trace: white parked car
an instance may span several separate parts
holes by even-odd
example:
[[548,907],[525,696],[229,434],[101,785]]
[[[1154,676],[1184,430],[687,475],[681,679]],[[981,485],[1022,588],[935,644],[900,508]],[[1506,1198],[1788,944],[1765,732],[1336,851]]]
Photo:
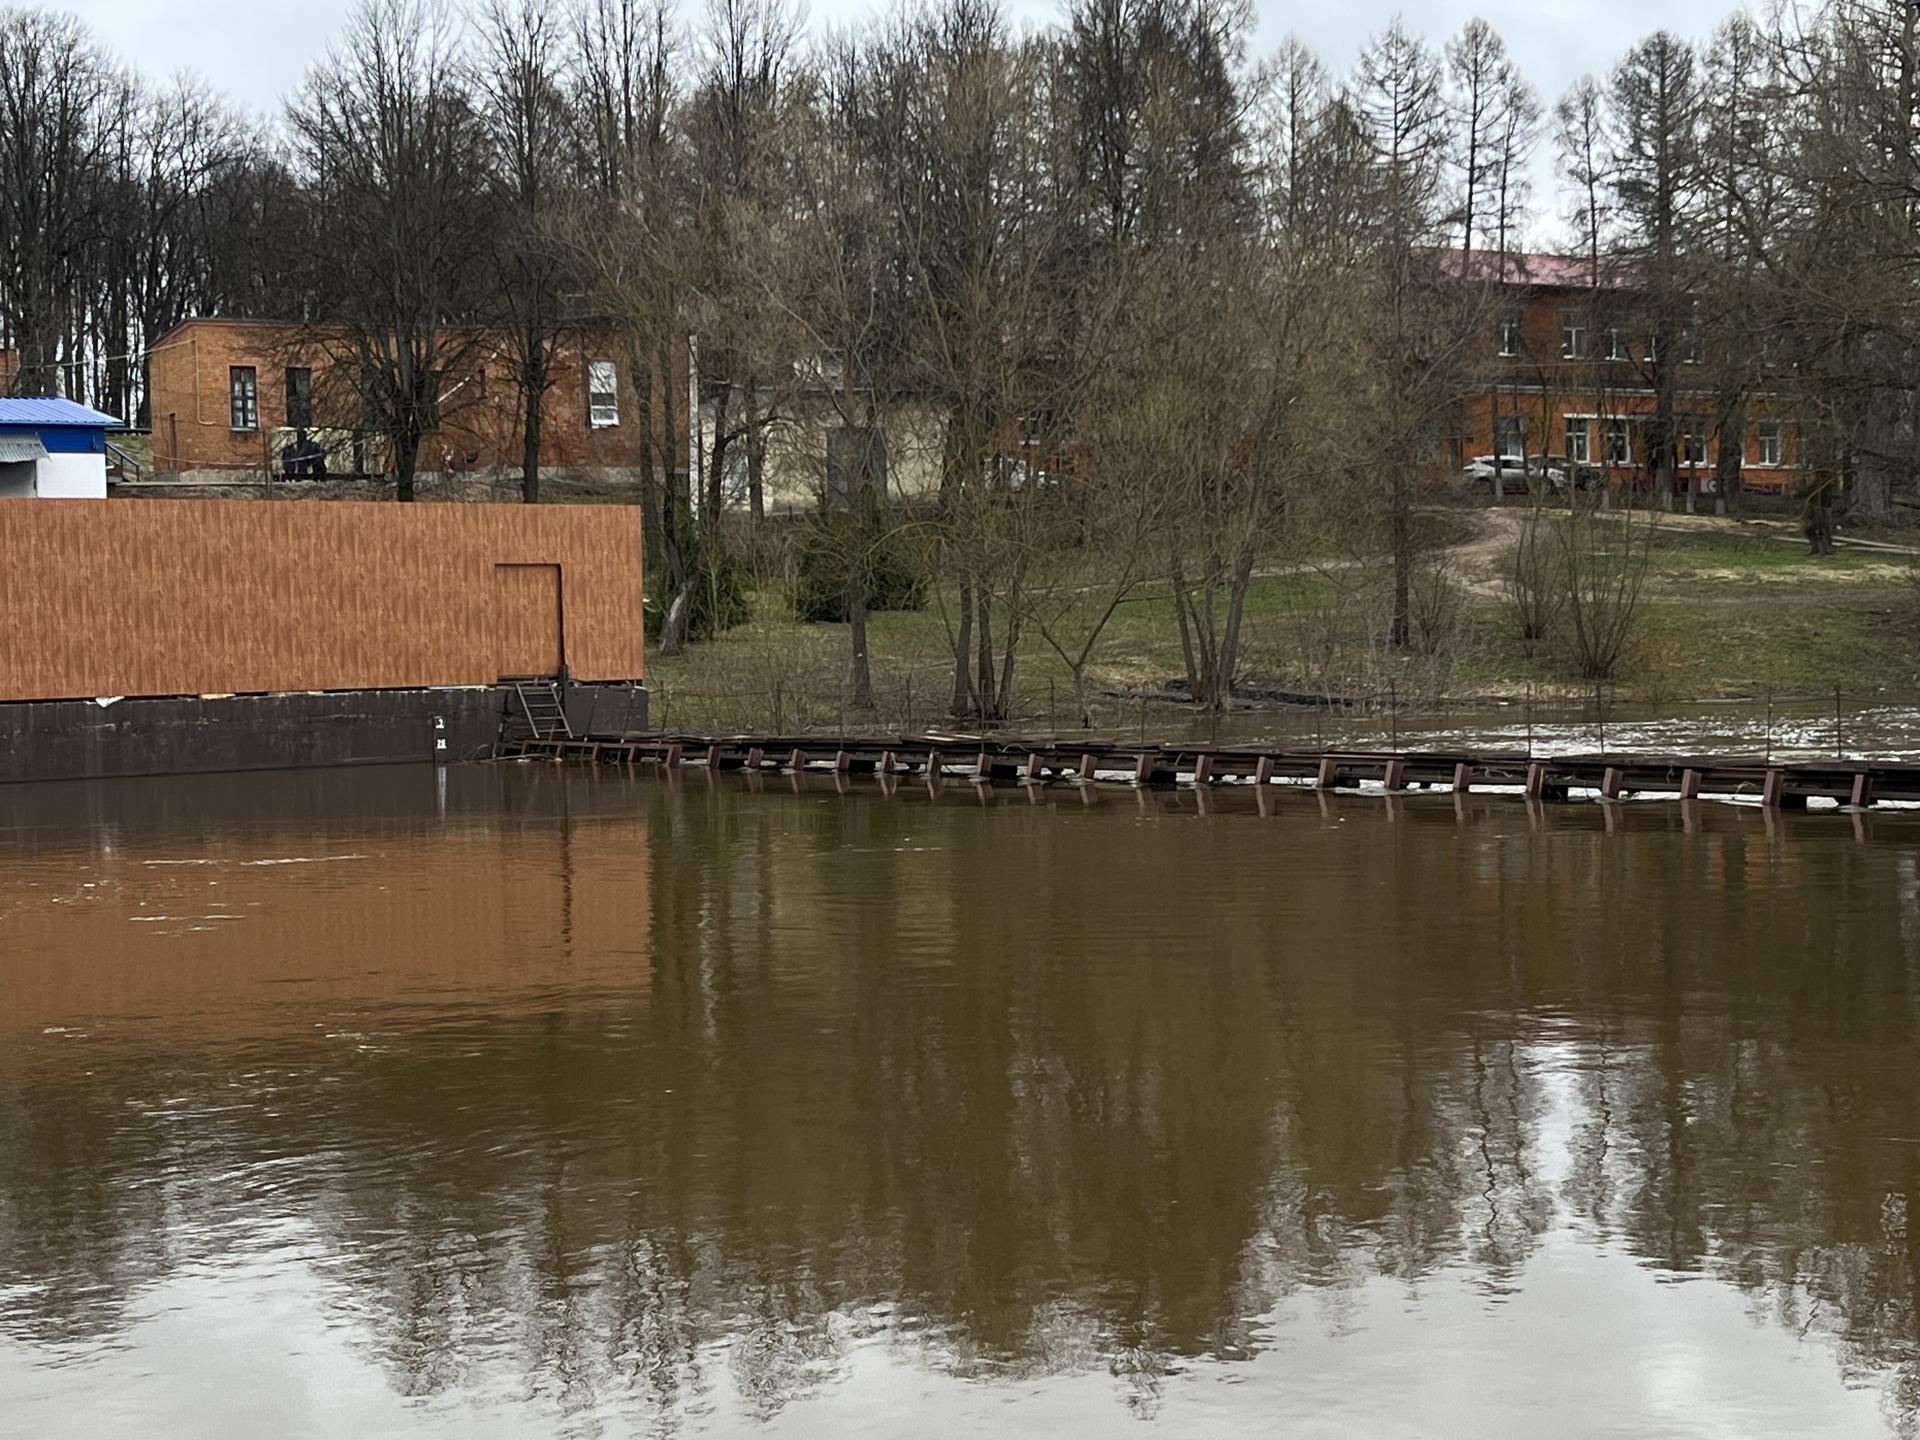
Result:
[[1544,477],[1551,488],[1564,490],[1570,485],[1583,490],[1592,488],[1600,482],[1601,472],[1597,467],[1559,457],[1536,455],[1524,459],[1514,456],[1477,456],[1462,469],[1462,478],[1466,483],[1491,487],[1497,473],[1504,487],[1525,488],[1532,477]]

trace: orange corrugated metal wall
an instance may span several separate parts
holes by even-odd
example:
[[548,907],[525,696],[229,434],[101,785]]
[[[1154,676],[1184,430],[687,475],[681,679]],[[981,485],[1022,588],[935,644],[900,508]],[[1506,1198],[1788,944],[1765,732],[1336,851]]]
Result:
[[640,513],[637,507],[332,502],[146,501],[117,499],[0,501],[0,700],[477,685],[511,672],[517,639],[501,618],[499,565],[559,567],[565,659],[574,678],[587,681],[640,680],[644,674]]

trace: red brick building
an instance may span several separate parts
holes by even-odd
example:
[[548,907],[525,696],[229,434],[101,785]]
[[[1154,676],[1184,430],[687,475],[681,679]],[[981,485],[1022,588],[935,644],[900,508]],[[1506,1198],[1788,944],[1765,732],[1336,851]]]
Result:
[[[200,318],[185,320],[148,349],[154,471],[161,473],[278,473],[291,458],[323,452],[329,474],[379,474],[391,468],[384,444],[362,417],[357,382],[340,339],[278,322]],[[558,348],[543,405],[541,464],[552,471],[608,472],[636,470],[647,461],[640,410],[622,337],[610,329],[569,336]],[[522,455],[523,413],[513,354],[503,336],[482,330],[449,329],[441,344],[448,363],[439,390],[440,425],[421,442],[419,472],[450,474],[503,468],[517,472]],[[663,413],[665,397],[656,385],[655,414]],[[685,415],[684,393],[675,395],[675,412]]]
[[1722,442],[1741,445],[1741,486],[1751,490],[1780,491],[1801,478],[1798,436],[1783,396],[1749,392],[1737,443],[1725,431],[1711,363],[1698,339],[1682,335],[1676,356],[1660,357],[1646,325],[1642,298],[1628,286],[1595,283],[1584,258],[1536,254],[1516,257],[1512,276],[1498,285],[1487,341],[1491,384],[1466,407],[1457,441],[1462,456],[1553,457],[1593,468],[1615,486],[1643,486],[1650,482],[1649,424],[1656,406],[1655,381],[1661,363],[1675,368],[1676,488],[1712,495]]

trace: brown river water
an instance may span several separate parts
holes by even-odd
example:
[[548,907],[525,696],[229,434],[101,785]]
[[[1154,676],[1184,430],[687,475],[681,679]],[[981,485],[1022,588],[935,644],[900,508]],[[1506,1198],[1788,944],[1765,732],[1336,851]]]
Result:
[[0,796],[0,1435],[28,1437],[987,1436],[1882,1437],[1920,1427],[1920,814],[1796,814],[1660,802],[1531,806],[1511,798],[1008,788],[682,774],[673,778],[506,767],[366,770],[11,789]]

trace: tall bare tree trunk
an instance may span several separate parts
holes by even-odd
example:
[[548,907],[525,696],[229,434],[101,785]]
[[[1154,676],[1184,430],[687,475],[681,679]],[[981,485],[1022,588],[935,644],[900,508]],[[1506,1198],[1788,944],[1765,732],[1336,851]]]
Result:
[[522,497],[524,503],[534,504],[539,502],[540,473],[544,396],[548,387],[546,339],[537,323],[528,326],[524,337],[522,395],[524,410],[523,422]]
[[764,489],[765,438],[757,386],[750,376],[747,388],[745,438],[747,449],[747,469],[750,515],[756,527],[765,520]]
[[1395,649],[1405,649],[1410,641],[1411,580],[1413,559],[1413,540],[1410,495],[1411,479],[1408,473],[1409,461],[1404,454],[1396,458],[1390,501],[1390,543],[1393,571],[1393,592],[1388,644]]
[[1740,507],[1745,437],[1746,404],[1744,398],[1736,394],[1727,397],[1722,403],[1716,459],[1716,498],[1715,513],[1722,516],[1738,512]]
[[855,710],[868,711],[874,704],[868,646],[868,610],[865,577],[856,566],[856,573],[847,586],[847,605],[850,622],[852,652],[849,676],[849,703]]
[[959,623],[954,635],[954,660],[952,693],[950,711],[956,717],[964,717],[974,712],[970,675],[973,620],[973,598],[971,588],[963,583],[959,589],[958,601]]

